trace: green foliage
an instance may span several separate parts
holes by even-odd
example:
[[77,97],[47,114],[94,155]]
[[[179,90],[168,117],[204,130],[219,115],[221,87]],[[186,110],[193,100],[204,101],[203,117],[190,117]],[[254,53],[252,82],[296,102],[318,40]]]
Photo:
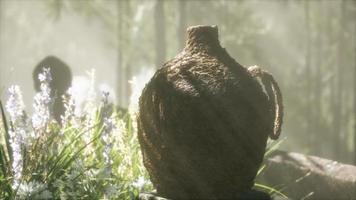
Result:
[[[261,184],[256,182],[254,185],[254,188],[268,193],[272,196],[277,196],[282,197],[288,199],[288,197],[281,191],[273,187],[267,185]],[[268,140],[266,152],[265,152],[264,156],[267,157],[273,152],[278,149],[283,142],[286,138],[282,138],[284,139],[277,141]],[[260,176],[263,171],[266,167],[266,166],[264,163],[260,168],[257,173],[257,177]]]
[[[143,166],[135,129],[133,126],[132,118],[129,114],[121,115],[116,112],[111,110],[110,118],[114,120],[114,125],[116,127],[109,132],[110,138],[113,143],[109,151],[110,163],[106,163],[103,153],[105,143],[100,140],[103,134],[106,130],[102,112],[104,106],[95,107],[94,116],[86,116],[74,124],[74,120],[69,120],[60,127],[55,121],[49,121],[43,129],[35,130],[40,133],[40,137],[27,141],[30,145],[23,145],[22,158],[23,163],[23,168],[19,185],[14,187],[14,172],[9,159],[11,156],[9,149],[6,145],[1,144],[0,149],[0,199],[132,199],[143,189],[152,189]],[[4,114],[2,120],[4,126],[1,130],[1,136],[4,141],[4,135],[8,135],[8,130],[6,127],[6,121]],[[94,121],[88,123],[89,117],[93,117]]]

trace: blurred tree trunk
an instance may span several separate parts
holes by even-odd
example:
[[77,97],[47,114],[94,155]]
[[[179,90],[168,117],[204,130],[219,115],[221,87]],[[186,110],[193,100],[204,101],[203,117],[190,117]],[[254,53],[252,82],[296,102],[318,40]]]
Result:
[[309,1],[307,0],[305,1],[304,2],[305,22],[306,34],[306,38],[305,65],[306,87],[306,94],[305,111],[306,133],[308,137],[306,138],[309,138],[307,142],[307,147],[313,147],[314,141],[314,133],[312,133],[312,111],[311,107],[312,103],[312,94],[311,65],[310,67],[311,59],[311,36],[310,15],[310,8]]
[[177,29],[178,43],[179,51],[183,49],[185,45],[185,39],[187,22],[186,17],[187,14],[186,9],[186,0],[178,0],[178,25]]
[[123,105],[122,99],[123,97],[123,89],[122,85],[123,79],[124,78],[122,75],[123,65],[122,58],[123,58],[122,54],[123,32],[123,10],[122,6],[123,2],[119,0],[117,2],[117,12],[118,18],[117,23],[118,21],[117,28],[117,45],[118,45],[117,49],[118,49],[117,65],[116,76],[117,74],[116,83],[116,89],[118,105],[124,106]]
[[344,89],[342,98],[343,100],[342,104],[343,106],[342,114],[343,114],[341,123],[342,132],[342,146],[343,146],[341,154],[344,156],[345,160],[344,162],[353,163],[353,152],[352,141],[350,145],[350,141],[353,137],[352,129],[353,125],[353,118],[354,114],[353,109],[353,87],[346,87],[353,84],[353,61],[352,57],[353,47],[353,39],[352,35],[354,30],[353,24],[355,19],[353,13],[353,1],[344,0],[344,9],[343,16],[344,20],[342,24],[343,26],[343,36],[342,51],[343,49],[341,60],[342,58],[342,66],[344,67],[342,76]]
[[356,165],[356,19],[356,1],[353,2],[354,12],[354,19],[353,23],[354,27],[354,35],[353,39],[354,45],[354,79],[353,98],[353,102],[354,112],[353,114],[354,128],[353,132],[354,130],[353,138],[354,136],[354,146],[353,150],[354,158],[354,165]]
[[[0,94],[3,93],[3,85],[5,85],[5,83],[3,83],[3,68],[1,64],[1,61],[0,63]],[[3,9],[2,11],[3,7],[3,2],[4,1],[0,0],[0,36],[2,33],[2,19]],[[0,47],[2,46],[1,43],[1,39],[0,42]],[[0,49],[0,53],[2,53],[1,51]],[[1,97],[0,95],[0,99],[1,101]]]
[[130,39],[124,37],[129,37],[130,33],[130,26],[129,22],[124,19],[131,19],[132,12],[131,7],[130,1],[124,0],[117,0],[118,14],[118,26],[117,24],[118,30],[118,68],[117,66],[118,72],[118,93],[119,106],[127,107],[129,103],[130,91],[130,85],[128,81],[131,77],[131,69],[128,63],[130,62],[126,59],[130,59],[130,53],[125,53],[124,49],[129,52],[126,47],[130,46]]
[[[334,97],[335,92],[334,87],[334,78],[332,69],[333,69],[335,65],[331,59],[326,59],[331,57],[330,55],[334,54],[332,46],[329,41],[333,40],[333,33],[334,33],[331,20],[325,20],[326,24],[325,25],[325,41],[326,43],[324,47],[325,49],[325,53],[322,57],[325,59],[324,63],[325,69],[324,73],[328,81],[324,84],[327,91],[325,98],[326,102],[326,108],[325,119],[323,122],[323,131],[325,134],[325,143],[323,143],[323,151],[329,159],[333,159],[333,148],[331,148],[333,145],[333,119]],[[325,3],[325,16],[334,17],[332,13],[333,7],[329,3]]]
[[155,43],[156,56],[155,63],[156,67],[158,68],[164,63],[166,55],[166,44],[165,21],[164,4],[164,0],[156,0],[154,7],[154,13]]
[[[55,16],[54,20],[57,21],[60,19],[61,15],[62,8],[63,6],[63,1],[59,0],[57,0],[54,2],[55,10]],[[3,0],[0,0],[1,1]]]
[[318,155],[322,154],[322,143],[316,141],[316,138],[320,138],[320,134],[324,134],[320,131],[321,129],[321,120],[323,116],[322,111],[322,103],[321,98],[322,92],[323,90],[321,80],[322,82],[322,73],[321,68],[323,64],[322,58],[323,46],[324,30],[323,26],[324,22],[324,16],[323,11],[324,7],[324,3],[322,0],[320,3],[318,15],[319,21],[317,29],[316,44],[316,64],[314,84],[314,92],[315,96],[314,101],[314,105],[315,109],[313,119],[314,117],[313,135],[317,136],[314,140],[315,147],[315,151]]
[[[125,90],[124,99],[125,107],[128,107],[131,93],[131,84],[129,84],[129,81],[132,77],[132,65],[131,67],[132,52],[130,52],[130,55],[127,55],[124,67],[125,71],[123,72],[124,78],[123,77]],[[122,2],[125,2],[125,16],[127,16],[127,19],[131,19],[133,18],[132,7],[132,1],[129,1],[125,0]],[[127,31],[125,34],[127,38],[128,36],[128,35],[132,36],[131,27],[131,21],[126,20],[125,28],[123,29]],[[131,46],[132,37],[129,37],[129,40],[127,40],[126,48],[127,47]]]
[[343,115],[342,110],[343,112],[344,80],[343,82],[344,76],[344,69],[343,54],[344,42],[345,20],[345,12],[346,4],[345,0],[343,0],[340,5],[340,18],[339,22],[340,22],[339,34],[338,38],[339,38],[338,44],[336,72],[336,90],[335,94],[334,119],[334,129],[333,133],[334,135],[334,149],[337,159],[341,156],[343,150],[342,149],[346,147],[343,145],[345,134],[343,133],[343,129],[341,125],[343,121]]

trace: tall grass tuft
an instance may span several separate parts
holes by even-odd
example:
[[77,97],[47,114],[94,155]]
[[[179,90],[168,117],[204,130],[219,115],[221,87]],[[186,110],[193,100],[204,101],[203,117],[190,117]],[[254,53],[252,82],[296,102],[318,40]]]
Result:
[[[35,95],[34,112],[31,118],[27,116],[23,102],[20,88],[16,86],[10,87],[8,100],[4,109],[1,101],[0,156],[0,199],[134,199],[141,190],[153,190],[143,165],[135,130],[133,126],[132,117],[129,113],[120,113],[108,100],[108,93],[104,93],[101,101],[96,103],[91,99],[86,102],[83,112],[79,115],[74,112],[76,105],[75,99],[70,92],[64,99],[66,111],[62,118],[61,125],[54,120],[52,110],[53,98],[49,87],[51,79],[48,68],[38,76],[41,83],[41,91]],[[4,114],[7,110],[8,117]]]

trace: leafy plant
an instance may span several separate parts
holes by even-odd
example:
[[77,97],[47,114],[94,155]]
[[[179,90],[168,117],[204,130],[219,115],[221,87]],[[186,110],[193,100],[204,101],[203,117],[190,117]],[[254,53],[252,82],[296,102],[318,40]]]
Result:
[[136,134],[135,124],[133,120],[134,115],[127,113],[119,113],[108,101],[108,93],[104,93],[101,102],[96,104],[90,100],[86,101],[83,113],[79,116],[74,112],[75,104],[74,98],[69,94],[65,101],[66,112],[63,117],[61,125],[53,119],[52,112],[53,99],[50,95],[49,83],[51,79],[49,70],[45,69],[40,75],[41,91],[35,96],[34,113],[31,119],[27,117],[22,100],[21,92],[18,86],[14,86],[9,89],[9,99],[5,106],[10,118],[6,119],[3,104],[1,108],[2,120],[0,154],[0,199],[133,199],[142,190],[152,188],[143,166]]

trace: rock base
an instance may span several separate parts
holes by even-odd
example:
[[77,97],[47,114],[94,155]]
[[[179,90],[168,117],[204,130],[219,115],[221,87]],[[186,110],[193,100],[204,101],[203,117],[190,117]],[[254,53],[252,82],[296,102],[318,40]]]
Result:
[[335,161],[325,159],[314,156],[309,156],[297,153],[279,151],[275,151],[270,157],[265,160],[266,166],[261,175],[257,177],[257,182],[280,190],[291,199],[356,199],[356,166],[342,164]]

